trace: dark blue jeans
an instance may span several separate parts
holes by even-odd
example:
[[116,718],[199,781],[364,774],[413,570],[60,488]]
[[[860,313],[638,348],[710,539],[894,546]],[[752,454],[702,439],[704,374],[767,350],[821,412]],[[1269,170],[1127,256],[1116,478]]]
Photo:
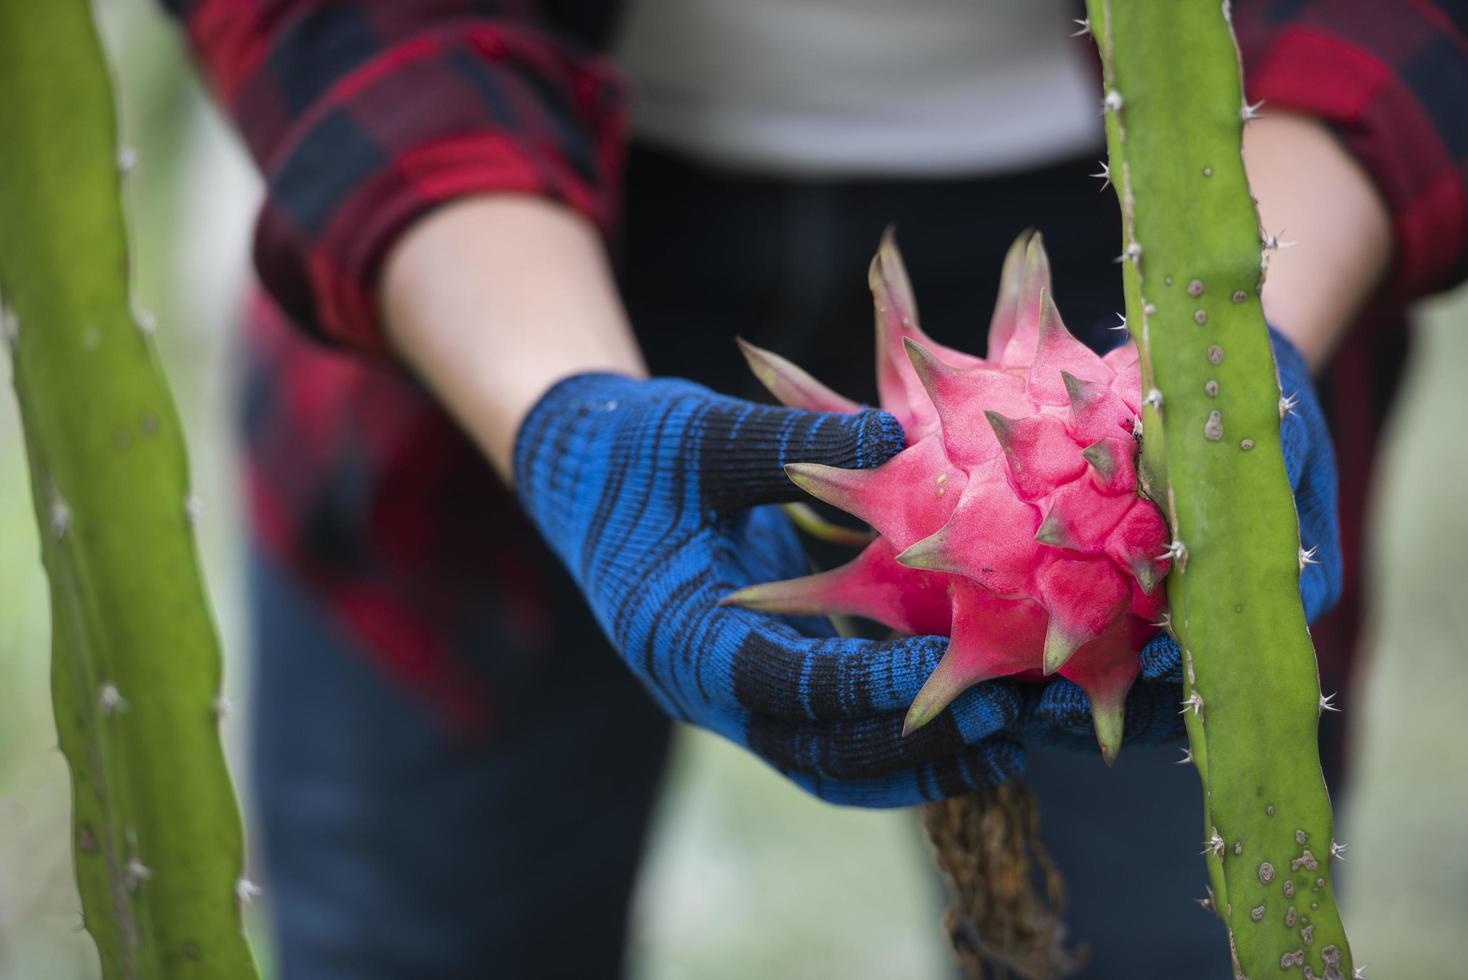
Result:
[[[665,752],[668,725],[580,613],[585,642],[568,643],[528,697],[527,722],[493,744],[465,742],[375,670],[370,656],[330,622],[288,571],[257,559],[253,574],[256,645],[255,775],[284,980],[435,980],[439,978],[613,977],[620,974],[628,900]],[[1104,346],[1121,304],[1114,197],[1099,193],[1085,160],[1035,173],[982,180],[799,182],[715,174],[644,149],[631,159],[620,264],[624,294],[653,368],[751,397],[758,393],[732,343],[735,333],[793,357],[851,397],[873,400],[871,309],[865,269],[884,225],[895,220],[928,331],[944,343],[980,352],[1004,250],[1021,227],[1040,227],[1053,260],[1059,305],[1073,331]],[[1032,751],[1029,779],[1040,801],[1043,831],[1069,882],[1073,934],[1093,948],[1087,978],[1229,978],[1224,929],[1191,901],[1204,892],[1200,788],[1191,768],[1172,766],[1177,750],[1128,747],[1113,771],[1094,752]]]

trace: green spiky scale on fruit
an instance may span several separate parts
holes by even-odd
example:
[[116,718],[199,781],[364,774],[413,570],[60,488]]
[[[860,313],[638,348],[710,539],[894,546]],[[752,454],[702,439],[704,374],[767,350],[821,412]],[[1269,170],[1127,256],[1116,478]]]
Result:
[[[1098,742],[1108,763],[1119,749],[1125,695],[1139,672],[1138,650],[1153,635],[1164,601],[1156,586],[1166,571],[1167,530],[1154,504],[1137,496],[1134,428],[1141,405],[1137,357],[1130,347],[1100,357],[1070,336],[1051,297],[1048,261],[1039,235],[1026,232],[1009,251],[990,329],[988,359],[940,346],[921,330],[910,283],[890,233],[882,242],[869,276],[876,303],[880,403],[904,424],[908,447],[879,469],[859,471],[796,463],[786,469],[792,480],[816,498],[865,520],[880,536],[849,564],[811,577],[745,588],[725,601],[773,613],[854,613],[903,631],[950,634],[949,650],[912,704],[904,727],[908,733],[931,721],[968,687],[987,679],[1015,676],[1036,680],[1057,673],[1079,684],[1091,698]],[[745,344],[744,353],[770,391],[786,404],[838,410],[844,401],[791,363]]]

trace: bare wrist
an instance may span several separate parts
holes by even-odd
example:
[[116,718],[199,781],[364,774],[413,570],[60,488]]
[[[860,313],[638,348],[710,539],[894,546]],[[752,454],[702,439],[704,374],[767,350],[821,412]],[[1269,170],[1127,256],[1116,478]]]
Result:
[[593,370],[643,376],[647,372],[623,312],[599,235],[586,219],[552,202],[526,196],[503,195],[462,200],[428,215],[402,237],[386,260],[381,289],[382,308],[390,341],[487,455],[504,480],[510,481],[514,437],[527,412],[550,386],[564,377]]

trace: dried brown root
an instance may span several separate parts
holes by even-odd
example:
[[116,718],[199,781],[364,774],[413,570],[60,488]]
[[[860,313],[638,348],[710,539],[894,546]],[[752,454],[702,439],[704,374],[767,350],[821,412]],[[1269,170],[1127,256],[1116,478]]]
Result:
[[1039,838],[1037,806],[1027,788],[1015,778],[996,787],[925,805],[922,818],[938,865],[950,885],[950,906],[944,921],[958,961],[969,980],[1058,980],[1075,972],[1084,961],[1085,949],[1068,949],[1063,919],[1066,897],[1063,878]]

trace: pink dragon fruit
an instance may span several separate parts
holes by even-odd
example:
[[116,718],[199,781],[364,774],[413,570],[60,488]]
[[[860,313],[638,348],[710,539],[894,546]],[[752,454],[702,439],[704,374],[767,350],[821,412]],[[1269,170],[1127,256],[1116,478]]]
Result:
[[[909,281],[889,231],[871,265],[870,280],[875,299],[879,402],[904,425],[908,447],[877,470],[849,470],[813,464],[788,465],[789,477],[813,496],[862,519],[876,531],[876,537],[849,564],[808,577],[750,587],[729,596],[729,603],[776,613],[834,613],[867,617],[902,632],[950,635],[950,648],[909,708],[904,735],[928,723],[973,683],[1000,677],[1039,679],[1059,672],[1087,691],[1103,758],[1112,763],[1121,743],[1125,696],[1139,672],[1139,652],[1166,603],[1158,584],[1168,571],[1168,531],[1156,506],[1138,492],[1136,463],[1140,381],[1137,350],[1131,344],[1099,357],[1068,333],[1051,298],[1049,265],[1039,234],[1022,234],[1007,255],[985,359],[940,346],[921,331]],[[785,405],[828,411],[853,411],[859,408],[784,358],[740,341],[755,374]]]

